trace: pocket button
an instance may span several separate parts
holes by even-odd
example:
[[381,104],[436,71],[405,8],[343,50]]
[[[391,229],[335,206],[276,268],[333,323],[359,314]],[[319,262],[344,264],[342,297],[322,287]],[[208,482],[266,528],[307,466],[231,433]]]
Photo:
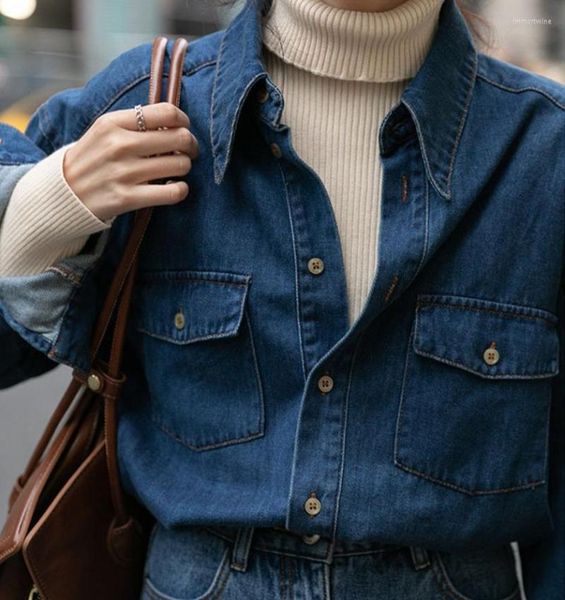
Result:
[[492,365],[496,364],[499,360],[500,356],[498,351],[495,347],[495,342],[492,342],[491,346],[486,349],[483,354],[483,359],[488,365]]
[[179,311],[175,314],[174,321],[175,326],[177,329],[181,329],[184,327],[185,323],[185,318],[183,313]]

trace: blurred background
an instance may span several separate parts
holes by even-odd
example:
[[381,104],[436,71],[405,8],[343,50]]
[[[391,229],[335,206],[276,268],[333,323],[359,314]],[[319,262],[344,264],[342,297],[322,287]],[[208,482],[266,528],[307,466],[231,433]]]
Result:
[[[155,34],[182,35],[190,40],[225,26],[241,6],[241,0],[229,9],[212,0],[0,0],[0,119],[23,129],[30,115],[39,104],[57,90],[80,85],[118,54],[139,43],[151,40]],[[488,25],[484,32],[490,44],[489,53],[565,83],[565,2],[561,0],[465,0],[468,8],[483,16]]]
[[241,7],[239,3],[230,9],[217,7],[213,1],[201,0],[0,0],[0,119],[22,129],[35,108],[55,92],[61,89],[80,85],[122,52],[140,43],[152,40],[153,36],[160,33],[171,36],[182,35],[190,40],[222,27],[228,22],[234,11]]
[[[23,131],[31,114],[41,103],[58,90],[81,85],[120,53],[140,43],[150,41],[155,34],[182,35],[190,40],[224,27],[241,7],[241,1],[230,8],[218,6],[213,0],[0,0],[0,120],[15,126]],[[565,84],[565,0],[468,0],[466,6],[484,18],[486,26],[480,29],[490,46],[483,51],[561,82]],[[60,366],[47,374],[0,392],[0,523],[7,508],[7,499],[13,483],[23,468],[58,398],[63,392],[70,377],[70,368]]]

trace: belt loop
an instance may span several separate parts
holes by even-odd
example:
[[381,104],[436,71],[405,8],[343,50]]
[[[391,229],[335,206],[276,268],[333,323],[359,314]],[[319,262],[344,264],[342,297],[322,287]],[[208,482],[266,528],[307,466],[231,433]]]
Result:
[[410,550],[414,568],[416,570],[420,570],[425,568],[430,565],[430,561],[429,557],[428,552],[425,548],[418,546],[410,546]]
[[254,531],[254,527],[245,527],[243,526],[238,529],[235,541],[234,542],[230,567],[234,570],[245,572],[247,567],[248,558]]

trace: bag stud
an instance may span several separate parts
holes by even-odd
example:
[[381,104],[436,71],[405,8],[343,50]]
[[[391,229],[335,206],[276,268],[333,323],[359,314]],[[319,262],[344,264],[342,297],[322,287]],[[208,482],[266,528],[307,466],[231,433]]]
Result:
[[87,380],[87,384],[89,388],[93,391],[97,391],[100,390],[102,383],[100,378],[97,374],[93,373],[92,373],[88,376]]

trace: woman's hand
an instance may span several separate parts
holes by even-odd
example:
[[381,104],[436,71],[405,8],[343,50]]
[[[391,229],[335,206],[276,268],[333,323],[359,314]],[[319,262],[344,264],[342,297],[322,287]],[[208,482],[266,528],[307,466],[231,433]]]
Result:
[[[66,180],[75,194],[98,218],[104,221],[123,213],[150,206],[178,203],[188,195],[189,187],[185,181],[177,181],[164,184],[152,184],[147,182],[163,178],[182,177],[190,171],[193,159],[199,155],[198,142],[189,130],[190,120],[186,114],[173,104],[166,101],[142,106],[147,129],[143,132],[138,131],[134,109],[124,109],[105,113],[98,118],[79,140],[66,151],[63,163],[63,169]],[[158,127],[166,127],[161,131]]]

